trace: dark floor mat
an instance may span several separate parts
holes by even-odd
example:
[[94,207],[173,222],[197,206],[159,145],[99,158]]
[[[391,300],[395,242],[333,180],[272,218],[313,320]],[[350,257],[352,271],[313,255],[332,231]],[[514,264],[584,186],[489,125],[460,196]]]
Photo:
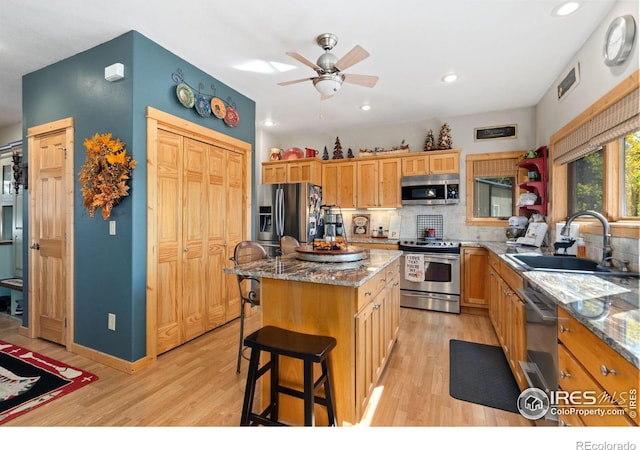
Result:
[[517,407],[517,401],[520,391],[502,349],[496,346],[475,343],[457,340],[450,340],[450,374],[449,391],[451,396],[457,399],[503,410],[519,414]]

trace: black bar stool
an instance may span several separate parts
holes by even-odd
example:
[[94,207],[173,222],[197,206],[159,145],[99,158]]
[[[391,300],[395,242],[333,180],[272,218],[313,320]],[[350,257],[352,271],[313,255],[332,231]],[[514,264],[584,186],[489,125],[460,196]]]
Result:
[[[326,406],[329,426],[336,426],[335,408],[328,362],[329,353],[336,345],[336,339],[332,337],[307,334],[295,332],[272,326],[265,326],[245,338],[244,344],[251,349],[251,353],[242,413],[240,425],[287,425],[278,421],[278,395],[283,394],[293,396],[304,400],[304,426],[315,426],[314,403]],[[278,360],[280,355],[302,360],[304,365],[304,388],[302,392],[279,384],[278,369]],[[271,371],[270,397],[268,406],[260,414],[252,412],[256,385],[258,378]],[[314,382],[313,377],[313,363],[321,363],[322,375]],[[261,351],[270,352],[270,360],[259,368],[259,363]],[[324,397],[317,396],[316,393],[321,386],[324,386]]]

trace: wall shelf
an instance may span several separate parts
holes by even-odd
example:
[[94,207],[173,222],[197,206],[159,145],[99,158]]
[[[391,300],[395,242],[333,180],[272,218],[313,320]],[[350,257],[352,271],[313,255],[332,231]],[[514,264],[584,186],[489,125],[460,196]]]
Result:
[[542,146],[536,150],[536,157],[532,158],[526,158],[518,163],[518,167],[525,169],[529,172],[536,172],[536,179],[524,182],[519,184],[520,189],[537,195],[536,203],[532,205],[528,205],[520,206],[519,209],[529,215],[535,212],[545,216],[547,215],[547,208],[548,196],[547,192],[548,174],[547,162],[548,150],[546,146]]

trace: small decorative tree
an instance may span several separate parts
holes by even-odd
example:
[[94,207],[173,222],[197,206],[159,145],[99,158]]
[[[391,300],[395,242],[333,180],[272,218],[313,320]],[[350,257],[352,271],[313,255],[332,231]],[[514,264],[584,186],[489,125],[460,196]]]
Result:
[[438,147],[440,149],[451,149],[452,147],[451,129],[447,123],[444,123],[441,128],[439,136],[439,140]]
[[334,147],[333,159],[344,159],[344,157],[341,144],[338,136],[336,139]]
[[324,149],[322,157],[323,160],[329,160],[329,158],[327,146],[324,146]]
[[351,148],[348,148],[347,157],[348,158],[354,158],[354,156],[353,152]]
[[435,145],[434,137],[432,128],[427,133],[427,135],[425,139],[423,150],[425,151],[429,151],[434,149]]

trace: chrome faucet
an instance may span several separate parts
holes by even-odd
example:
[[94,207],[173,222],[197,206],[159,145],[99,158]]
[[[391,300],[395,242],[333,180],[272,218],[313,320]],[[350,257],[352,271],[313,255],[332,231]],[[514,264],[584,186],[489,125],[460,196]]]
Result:
[[601,214],[595,211],[589,210],[585,210],[576,213],[568,217],[565,224],[560,233],[563,236],[569,236],[570,225],[575,218],[583,216],[591,216],[596,218],[602,223],[603,229],[603,248],[602,259],[600,265],[603,267],[610,267],[611,265],[612,250],[610,242],[611,240],[610,225],[606,218]]

